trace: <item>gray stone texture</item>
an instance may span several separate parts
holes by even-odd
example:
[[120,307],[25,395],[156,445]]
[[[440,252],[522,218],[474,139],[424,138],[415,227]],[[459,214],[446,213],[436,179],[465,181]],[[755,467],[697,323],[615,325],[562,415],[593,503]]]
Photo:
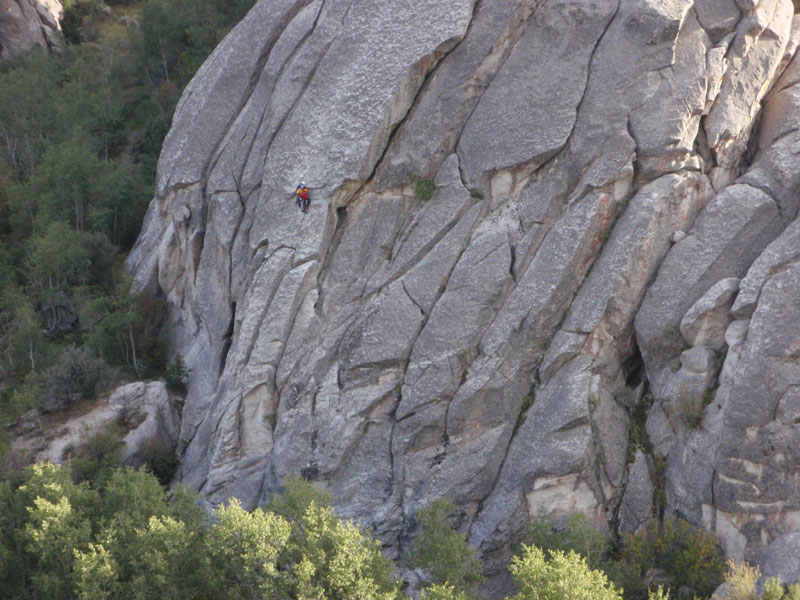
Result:
[[126,427],[132,427],[123,439],[125,447],[122,453],[122,462],[139,467],[154,450],[169,452],[174,451],[177,443],[180,423],[179,406],[182,399],[175,394],[171,393],[163,381],[149,382],[136,382],[118,388],[112,392],[108,399],[109,406],[116,411],[118,420]]
[[764,551],[759,561],[762,566],[762,576],[765,578],[778,577],[784,585],[797,583],[800,578],[800,532],[794,532],[777,537]]
[[0,0],[0,58],[9,59],[31,49],[38,47],[45,48],[57,45],[60,29],[60,23],[63,13],[63,6],[60,0]]
[[[800,368],[797,358],[798,270],[795,220],[800,196],[797,35],[791,0],[764,0],[754,7],[741,0],[539,0],[309,1],[261,0],[207,61],[183,95],[160,160],[157,192],[128,263],[139,288],[163,294],[170,304],[167,335],[193,369],[180,427],[181,478],[215,505],[236,494],[247,507],[263,503],[287,476],[301,474],[331,489],[341,513],[372,526],[393,555],[402,551],[417,509],[436,497],[449,497],[464,517],[463,526],[494,574],[504,571],[511,541],[539,509],[586,512],[600,527],[619,513],[626,531],[645,523],[653,494],[644,453],[628,461],[630,388],[646,389],[656,400],[645,423],[655,454],[666,459],[666,507],[717,533],[731,556],[753,558],[781,532],[800,529],[797,481]],[[291,193],[301,178],[311,186],[311,211],[299,213]],[[433,179],[435,191],[428,200],[414,194],[418,179]]]
[[682,319],[680,325],[680,331],[686,341],[692,346],[708,346],[715,350],[721,350],[725,343],[725,333],[732,318],[729,314],[730,308],[734,298],[739,289],[739,278],[732,277],[721,280],[715,284],[699,299],[692,306]]
[[652,517],[653,496],[655,489],[651,479],[646,455],[639,449],[629,470],[627,485],[620,504],[619,514],[620,532],[633,533],[646,526]]

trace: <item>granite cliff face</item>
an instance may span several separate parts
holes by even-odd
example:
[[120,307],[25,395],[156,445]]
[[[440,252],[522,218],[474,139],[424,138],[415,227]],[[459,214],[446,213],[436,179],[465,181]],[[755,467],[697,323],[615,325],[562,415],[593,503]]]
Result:
[[63,14],[63,6],[60,0],[0,0],[0,58],[7,59],[32,48],[38,46],[46,48],[56,43],[56,35],[60,28],[59,22]]
[[[264,501],[287,475],[299,473],[328,485],[343,512],[373,526],[390,548],[402,547],[419,505],[446,495],[460,507],[463,528],[489,561],[506,559],[509,540],[537,510],[584,511],[601,524],[633,531],[654,512],[653,497],[666,497],[666,508],[716,532],[732,557],[753,559],[776,538],[800,527],[800,229],[795,219],[800,203],[800,59],[794,58],[800,31],[792,0],[370,0],[261,0],[202,67],[182,98],[160,159],[157,191],[129,264],[138,286],[168,298],[170,338],[193,369],[180,431],[181,478],[215,504],[235,494],[251,507]],[[650,400],[646,444],[629,442],[632,406]],[[312,188],[311,210],[302,215],[291,198],[300,179]],[[436,192],[428,201],[415,197],[413,182],[433,178]]]

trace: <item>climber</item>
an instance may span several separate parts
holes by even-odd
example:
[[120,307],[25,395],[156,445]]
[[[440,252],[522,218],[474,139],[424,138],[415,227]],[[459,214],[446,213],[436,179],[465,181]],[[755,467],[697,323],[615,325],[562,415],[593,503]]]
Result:
[[308,188],[303,181],[297,187],[295,191],[296,199],[298,207],[300,207],[302,212],[304,213],[308,210],[310,203],[309,189]]

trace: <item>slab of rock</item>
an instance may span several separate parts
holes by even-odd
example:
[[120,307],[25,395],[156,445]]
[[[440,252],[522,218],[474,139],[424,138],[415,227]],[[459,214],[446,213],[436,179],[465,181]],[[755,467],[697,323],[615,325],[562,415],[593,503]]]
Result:
[[108,405],[117,412],[116,417],[125,426],[133,426],[124,438],[125,448],[122,458],[124,463],[139,466],[153,450],[173,451],[177,443],[180,421],[178,406],[178,398],[169,391],[163,381],[149,382],[136,382],[118,388],[109,396]]
[[58,33],[60,29],[60,21],[63,14],[63,4],[58,0],[0,0],[0,58],[9,59],[33,48],[38,47],[45,49],[58,43]]
[[793,532],[781,536],[771,542],[761,555],[759,559],[762,575],[765,579],[775,577],[779,578],[784,585],[797,583],[800,578],[800,532]]
[[[577,108],[584,94],[592,52],[612,15],[614,3],[605,1],[588,4],[571,0],[559,0],[547,3],[533,14],[524,34],[482,96],[463,129],[458,149],[469,185],[476,185],[484,171],[494,171],[524,163],[530,171],[544,163],[565,145],[575,123]],[[556,77],[552,73],[552,65],[557,61],[562,65]],[[560,29],[566,25],[572,32],[570,36],[563,36]],[[507,89],[516,89],[516,94],[508,95]],[[527,123],[520,127],[520,119]]]
[[727,188],[709,203],[686,238],[673,246],[662,264],[655,282],[650,286],[636,318],[636,332],[648,369],[648,374],[656,395],[663,397],[667,380],[670,376],[670,364],[686,347],[679,328],[681,320],[694,303],[715,283],[729,277],[741,277],[752,262],[770,242],[776,238],[782,229],[779,212],[771,197],[757,189],[744,185],[735,185]]
[[633,533],[646,526],[652,517],[652,508],[654,488],[650,475],[646,457],[642,451],[638,449],[632,464],[629,469],[627,485],[621,501],[619,513],[620,530],[629,533]]
[[[737,29],[737,37],[734,43],[734,52],[728,54],[728,64],[719,94],[705,121],[706,134],[717,163],[724,168],[735,166],[745,149],[747,136],[760,101],[767,90],[767,83],[773,77],[783,56],[784,49],[789,39],[793,9],[791,0],[780,0],[772,5],[773,9],[757,16],[764,21],[743,21]],[[769,2],[761,2],[766,9]]]
[[731,308],[731,314],[738,319],[745,319],[751,316],[756,307],[761,290],[763,286],[772,274],[786,264],[795,261],[800,257],[800,221],[795,221],[787,227],[781,235],[764,249],[748,269],[747,274],[741,281],[739,292]]
[[685,340],[692,346],[707,346],[714,350],[721,350],[725,343],[725,332],[732,319],[730,315],[730,308],[739,289],[739,279],[734,277],[721,280],[715,284],[699,299],[692,306],[680,322],[680,330]]

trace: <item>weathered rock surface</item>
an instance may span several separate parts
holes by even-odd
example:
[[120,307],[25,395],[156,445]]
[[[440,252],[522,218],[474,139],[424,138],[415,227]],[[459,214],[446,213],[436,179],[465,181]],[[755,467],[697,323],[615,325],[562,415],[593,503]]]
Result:
[[619,509],[619,528],[621,532],[632,533],[647,525],[651,518],[653,509],[653,496],[655,488],[652,482],[646,456],[640,449],[636,454],[634,460],[629,469],[628,479]]
[[7,59],[37,46],[46,48],[57,43],[57,34],[60,30],[60,21],[63,14],[63,6],[60,0],[0,0],[0,58]]
[[19,419],[12,430],[14,434],[12,449],[23,463],[47,460],[56,463],[61,463],[68,458],[70,451],[85,441],[88,436],[112,426],[125,432],[120,458],[127,464],[137,466],[154,456],[154,452],[161,451],[171,452],[175,449],[179,435],[181,397],[169,391],[164,381],[137,382],[121,386],[92,406],[64,420],[61,414],[43,415],[37,411],[32,411]]
[[774,540],[764,552],[759,561],[762,565],[762,574],[764,578],[777,577],[785,584],[796,583],[800,577],[800,532],[794,532],[781,536]]
[[123,440],[125,447],[121,457],[124,463],[138,466],[154,450],[173,451],[177,443],[180,423],[178,404],[180,399],[170,392],[163,381],[149,382],[136,382],[118,388],[108,397],[108,404],[116,413],[116,418],[128,431]]
[[[800,448],[795,422],[800,415],[799,292],[795,218],[800,200],[800,60],[795,57],[798,29],[791,0],[595,0],[424,0],[416,3],[261,0],[204,65],[183,96],[160,159],[157,193],[128,264],[139,287],[163,294],[170,303],[168,334],[193,369],[180,427],[181,477],[214,504],[236,494],[250,507],[264,501],[287,475],[299,473],[330,488],[342,512],[374,527],[391,551],[401,551],[416,509],[433,498],[448,496],[458,505],[464,529],[494,570],[502,568],[512,540],[538,510],[583,511],[597,522],[634,529],[646,521],[653,492],[650,459],[627,448],[632,389],[643,385],[656,400],[646,423],[655,453],[666,459],[666,508],[718,533],[731,556],[753,558],[777,535],[800,529]],[[312,188],[311,211],[299,213],[290,196],[300,178]],[[419,177],[436,180],[430,200],[415,198],[413,182]]]

